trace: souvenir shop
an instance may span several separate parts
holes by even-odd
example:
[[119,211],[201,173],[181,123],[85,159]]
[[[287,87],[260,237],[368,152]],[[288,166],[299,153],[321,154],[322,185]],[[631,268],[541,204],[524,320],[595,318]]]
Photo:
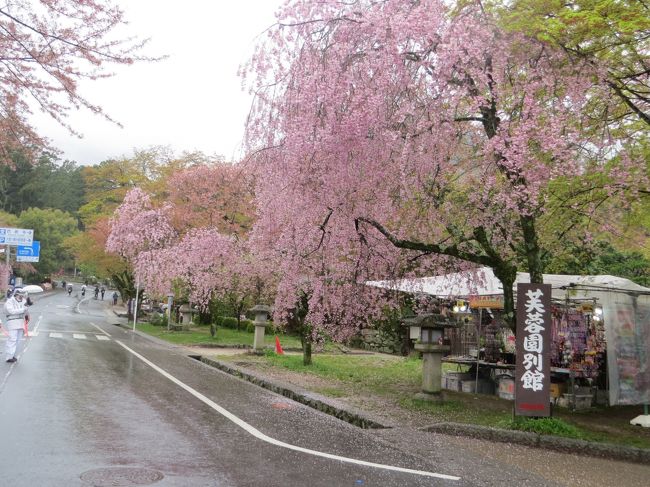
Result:
[[[544,275],[544,282],[552,285],[551,378],[551,398],[557,405],[578,409],[598,404],[648,404],[650,400],[650,290],[626,279],[609,276]],[[459,391],[496,394],[505,399],[514,399],[515,336],[502,319],[502,286],[489,268],[476,272],[451,274],[428,278],[394,281],[376,281],[370,285],[441,298],[447,301],[450,314],[460,325],[445,330],[444,340],[452,350],[443,362],[457,365],[457,371],[448,371],[443,377],[443,388]],[[517,282],[529,282],[528,273],[518,273]]]

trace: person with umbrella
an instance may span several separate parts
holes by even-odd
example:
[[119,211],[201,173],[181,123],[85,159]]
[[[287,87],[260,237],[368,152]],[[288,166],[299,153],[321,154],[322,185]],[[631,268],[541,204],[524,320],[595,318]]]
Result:
[[25,290],[19,288],[14,290],[13,294],[6,302],[4,308],[6,316],[6,322],[5,327],[9,335],[5,345],[5,350],[6,362],[12,363],[17,361],[16,354],[18,343],[23,337],[26,328],[26,324],[29,320],[29,314],[26,308],[31,303],[28,298]]

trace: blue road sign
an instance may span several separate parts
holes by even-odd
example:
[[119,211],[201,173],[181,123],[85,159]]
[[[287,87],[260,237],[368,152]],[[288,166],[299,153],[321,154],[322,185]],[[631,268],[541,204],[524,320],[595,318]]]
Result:
[[17,246],[17,251],[16,262],[39,262],[40,252],[40,241],[32,241],[32,246],[23,246],[21,245]]

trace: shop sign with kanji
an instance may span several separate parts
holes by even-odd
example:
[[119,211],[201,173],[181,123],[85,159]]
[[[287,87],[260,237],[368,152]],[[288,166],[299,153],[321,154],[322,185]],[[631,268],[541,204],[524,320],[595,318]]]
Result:
[[517,287],[516,376],[515,411],[516,415],[531,416],[550,416],[550,356],[551,318],[551,288],[550,284],[520,283]]

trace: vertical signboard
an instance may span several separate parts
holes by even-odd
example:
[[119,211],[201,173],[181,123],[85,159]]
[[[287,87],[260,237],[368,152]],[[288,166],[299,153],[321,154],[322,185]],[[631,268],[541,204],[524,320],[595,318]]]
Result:
[[551,286],[547,284],[521,283],[517,285],[516,376],[515,414],[525,416],[550,416],[550,357],[549,353],[551,332]]

